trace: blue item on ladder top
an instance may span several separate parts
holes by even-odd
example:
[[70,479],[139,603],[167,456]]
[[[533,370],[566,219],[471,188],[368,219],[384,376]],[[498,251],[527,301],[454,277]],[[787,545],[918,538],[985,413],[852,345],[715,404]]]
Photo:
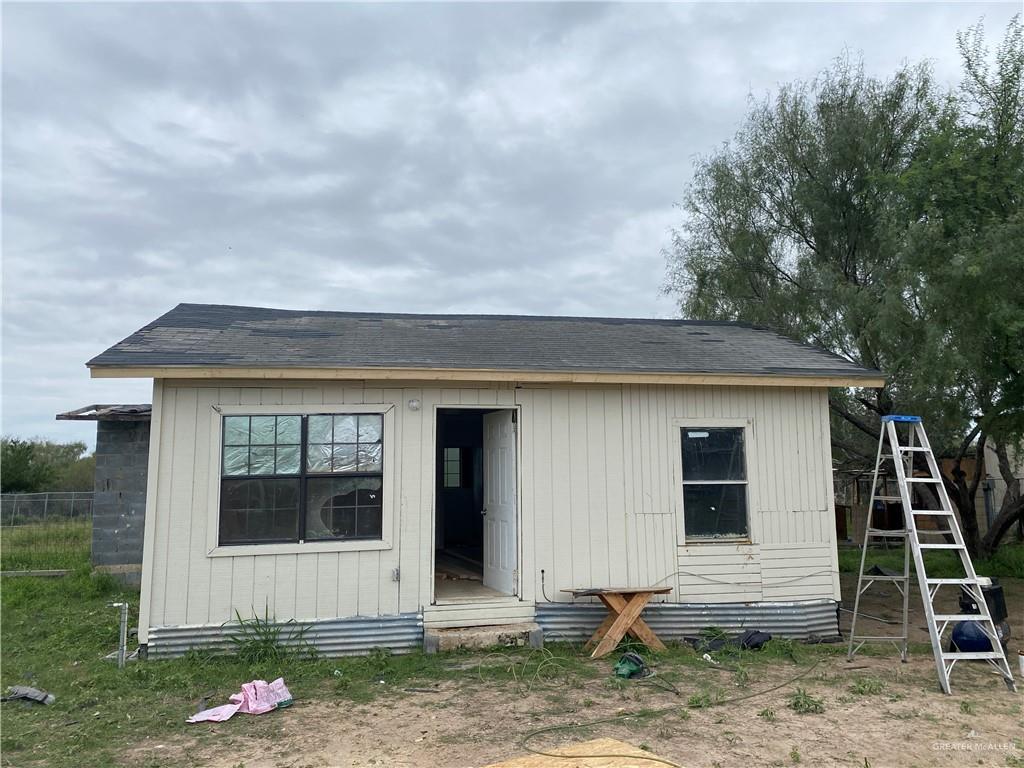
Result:
[[881,422],[910,422],[917,423],[921,422],[921,416],[905,415],[886,415],[881,418]]

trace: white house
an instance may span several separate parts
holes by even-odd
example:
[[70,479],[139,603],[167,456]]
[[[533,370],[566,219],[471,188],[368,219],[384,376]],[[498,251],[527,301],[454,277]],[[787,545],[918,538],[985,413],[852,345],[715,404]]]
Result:
[[421,644],[424,628],[537,622],[549,636],[582,637],[601,619],[603,608],[573,601],[563,590],[577,587],[670,586],[672,592],[645,614],[654,629],[671,637],[706,626],[757,627],[789,636],[836,635],[839,589],[834,528],[827,388],[882,385],[882,375],[760,328],[728,323],[638,319],[341,313],[182,304],[87,363],[93,376],[154,379],[139,637],[151,655],[179,653],[192,646],[221,642],[237,612],[309,625],[307,636],[326,653],[358,652],[376,646],[408,648]]

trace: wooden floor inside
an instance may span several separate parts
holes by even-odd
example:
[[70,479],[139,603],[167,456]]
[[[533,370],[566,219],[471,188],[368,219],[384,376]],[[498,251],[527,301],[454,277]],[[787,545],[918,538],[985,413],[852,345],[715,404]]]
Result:
[[512,597],[505,593],[483,585],[483,565],[477,561],[446,550],[438,550],[435,555],[434,601],[491,600],[498,598]]

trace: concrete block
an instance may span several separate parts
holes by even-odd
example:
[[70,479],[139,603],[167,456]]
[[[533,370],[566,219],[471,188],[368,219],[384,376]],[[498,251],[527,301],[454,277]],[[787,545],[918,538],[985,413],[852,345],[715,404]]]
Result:
[[524,623],[458,628],[426,629],[424,633],[424,652],[433,653],[464,649],[483,649],[495,647],[543,647],[543,632],[535,622],[522,622]]

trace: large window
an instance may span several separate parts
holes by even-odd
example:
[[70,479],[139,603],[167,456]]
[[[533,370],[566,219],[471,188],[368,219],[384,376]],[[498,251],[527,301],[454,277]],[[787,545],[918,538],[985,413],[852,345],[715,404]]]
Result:
[[685,533],[687,539],[705,539],[721,537],[745,537],[749,535],[747,507],[747,482],[743,428],[696,428],[682,427],[683,502]]
[[225,416],[223,422],[222,470],[219,534],[219,545],[370,539],[382,538],[383,416],[377,413],[348,414]]

